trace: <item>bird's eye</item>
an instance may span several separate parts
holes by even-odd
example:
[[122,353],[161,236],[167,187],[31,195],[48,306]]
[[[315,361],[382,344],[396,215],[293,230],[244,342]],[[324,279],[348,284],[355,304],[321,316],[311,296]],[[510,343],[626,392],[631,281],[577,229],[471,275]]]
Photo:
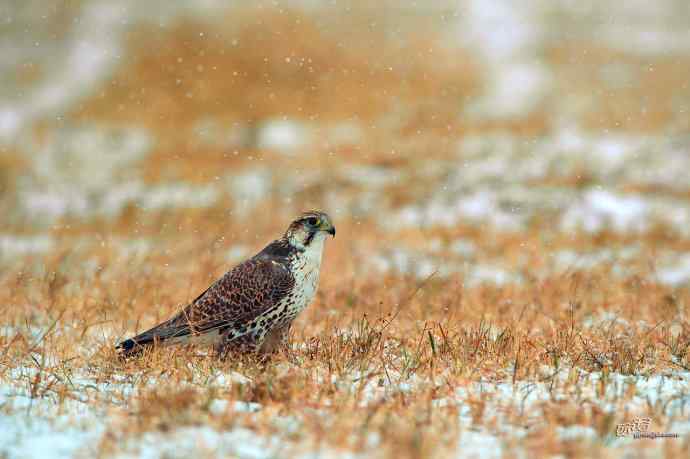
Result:
[[317,218],[315,217],[310,217],[307,219],[307,223],[311,226],[316,226],[319,222]]

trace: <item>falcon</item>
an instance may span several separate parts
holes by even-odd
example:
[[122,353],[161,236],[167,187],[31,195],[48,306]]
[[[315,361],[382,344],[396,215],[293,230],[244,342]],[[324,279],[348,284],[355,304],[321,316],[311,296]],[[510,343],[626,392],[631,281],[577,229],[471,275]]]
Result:
[[121,356],[131,356],[152,345],[199,344],[214,345],[219,356],[224,357],[233,352],[268,354],[286,344],[290,327],[296,316],[312,302],[317,288],[324,244],[328,235],[335,236],[336,231],[331,219],[325,212],[311,211],[301,215],[291,223],[282,237],[272,242],[254,256],[234,267],[219,279],[174,317],[136,336],[117,344],[116,349]]

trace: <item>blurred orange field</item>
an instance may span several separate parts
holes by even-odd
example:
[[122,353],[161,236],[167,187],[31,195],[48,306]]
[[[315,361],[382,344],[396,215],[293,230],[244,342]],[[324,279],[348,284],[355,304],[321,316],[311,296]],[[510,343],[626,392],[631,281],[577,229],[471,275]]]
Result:
[[[229,7],[124,6],[111,10],[86,1],[47,13],[54,45],[71,43],[108,71],[53,108],[40,85],[59,80],[61,55],[52,49],[3,60],[17,113],[0,108],[0,408],[0,457],[499,457],[530,456],[601,457],[686,457],[690,448],[690,137],[689,38],[677,21],[690,13],[672,0],[654,6],[601,4],[585,12],[559,2],[521,7],[500,2],[462,4],[387,2],[375,7],[359,0],[325,7],[288,2]],[[114,344],[171,316],[227,270],[279,237],[297,213],[314,207],[331,213],[338,237],[327,242],[317,297],[293,325],[290,350],[262,363],[251,356],[222,363],[203,347],[157,348],[125,363],[116,356]],[[652,432],[678,433],[678,438],[638,439],[617,436],[617,425],[650,417]],[[100,40],[90,28],[69,25],[90,12],[113,14]],[[4,33],[19,51],[26,30],[15,24]],[[601,20],[611,13],[628,26],[629,40],[619,40],[617,24]],[[30,3],[11,12],[29,22],[40,8]],[[75,65],[63,85],[83,77]],[[90,48],[114,45],[91,56]]]

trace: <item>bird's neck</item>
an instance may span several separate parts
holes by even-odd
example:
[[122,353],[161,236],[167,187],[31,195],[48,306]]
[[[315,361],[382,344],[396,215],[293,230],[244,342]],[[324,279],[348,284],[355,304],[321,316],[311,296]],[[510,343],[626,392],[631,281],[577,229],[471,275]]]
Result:
[[301,240],[288,239],[288,243],[295,249],[293,253],[294,258],[299,259],[311,265],[320,266],[325,241],[326,237],[326,233],[320,231],[316,233],[311,237],[303,241]]

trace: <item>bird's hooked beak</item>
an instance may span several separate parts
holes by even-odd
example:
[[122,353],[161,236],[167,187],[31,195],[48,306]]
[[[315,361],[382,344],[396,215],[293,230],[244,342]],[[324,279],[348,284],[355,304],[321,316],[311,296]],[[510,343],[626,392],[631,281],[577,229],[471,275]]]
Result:
[[319,229],[328,233],[335,237],[336,231],[335,226],[330,221],[326,219],[322,219]]

